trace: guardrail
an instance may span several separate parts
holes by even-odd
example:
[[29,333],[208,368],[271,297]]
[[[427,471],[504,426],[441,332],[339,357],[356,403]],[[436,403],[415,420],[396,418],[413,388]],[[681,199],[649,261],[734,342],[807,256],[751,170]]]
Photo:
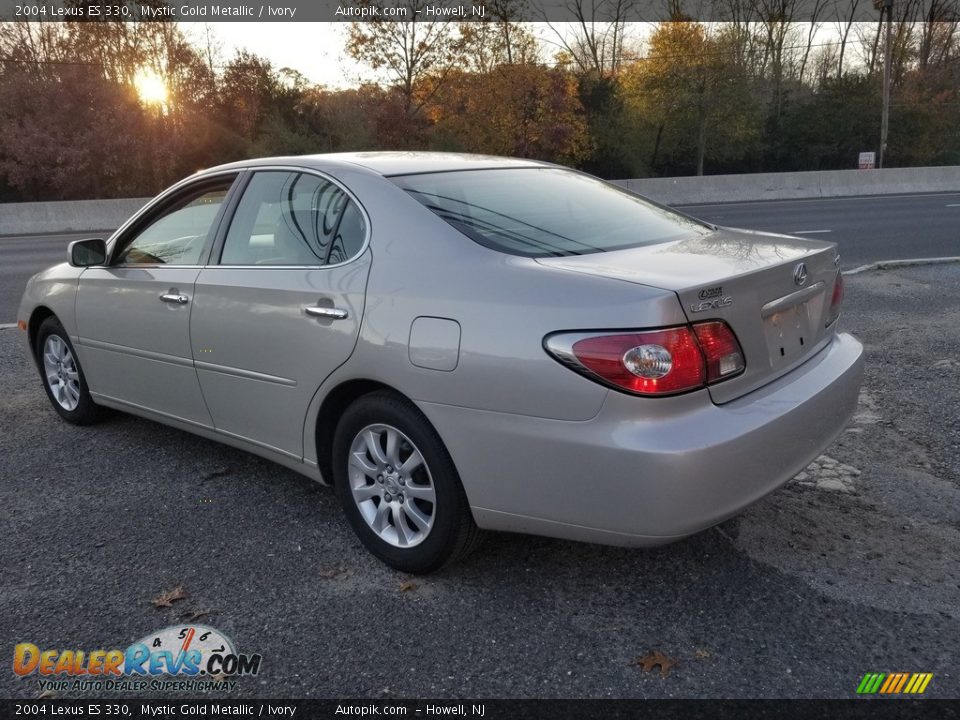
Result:
[[0,204],[0,236],[14,236],[78,232],[106,234],[111,233],[146,203],[150,198],[118,199]]
[[851,170],[723,175],[692,177],[633,179],[614,181],[626,188],[668,205],[698,204],[774,200],[823,198],[875,195],[946,192],[960,190],[960,166],[945,167],[901,168],[878,170]]
[[[667,205],[675,205],[896,194],[948,192],[960,190],[960,166],[941,167],[799,172],[616,180],[618,184]],[[79,232],[102,233],[112,232],[149,199],[128,199],[0,204],[0,236]]]

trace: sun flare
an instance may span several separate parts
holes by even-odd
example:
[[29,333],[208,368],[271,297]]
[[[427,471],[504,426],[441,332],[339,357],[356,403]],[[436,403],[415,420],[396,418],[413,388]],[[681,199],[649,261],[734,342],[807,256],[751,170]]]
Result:
[[139,70],[134,78],[134,85],[141,101],[145,104],[153,104],[166,107],[168,100],[168,88],[162,76],[151,68],[145,67]]

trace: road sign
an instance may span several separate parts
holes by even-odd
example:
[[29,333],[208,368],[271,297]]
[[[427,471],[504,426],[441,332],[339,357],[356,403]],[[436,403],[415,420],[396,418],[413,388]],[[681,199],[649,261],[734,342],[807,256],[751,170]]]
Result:
[[875,152],[861,152],[859,155],[859,160],[858,165],[859,169],[874,169],[876,166],[876,156]]

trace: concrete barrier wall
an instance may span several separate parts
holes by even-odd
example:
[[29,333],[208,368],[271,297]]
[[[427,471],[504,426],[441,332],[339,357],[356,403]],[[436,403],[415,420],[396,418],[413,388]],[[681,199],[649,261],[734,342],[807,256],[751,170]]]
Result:
[[[946,167],[801,172],[619,180],[618,184],[665,204],[675,205],[913,193],[960,191],[960,166]],[[77,232],[111,233],[148,200],[132,199],[0,204],[0,236]]]
[[79,232],[110,234],[147,202],[148,198],[124,199],[0,204],[0,236]]
[[878,170],[850,170],[703,176],[699,177],[655,178],[615,181],[621,185],[664,204],[674,205],[855,196],[956,191],[960,190],[960,167],[901,168]]

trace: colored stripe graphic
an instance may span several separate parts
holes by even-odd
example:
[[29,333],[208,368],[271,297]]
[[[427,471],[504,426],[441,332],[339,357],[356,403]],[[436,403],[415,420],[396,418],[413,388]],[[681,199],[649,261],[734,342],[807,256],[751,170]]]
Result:
[[885,676],[883,673],[866,673],[857,689],[857,693],[862,694],[872,694],[876,692]]
[[880,694],[885,694],[889,693],[899,679],[899,673],[891,673],[887,678],[880,690]]
[[933,673],[868,673],[863,676],[856,690],[857,694],[923,694],[933,677]]

